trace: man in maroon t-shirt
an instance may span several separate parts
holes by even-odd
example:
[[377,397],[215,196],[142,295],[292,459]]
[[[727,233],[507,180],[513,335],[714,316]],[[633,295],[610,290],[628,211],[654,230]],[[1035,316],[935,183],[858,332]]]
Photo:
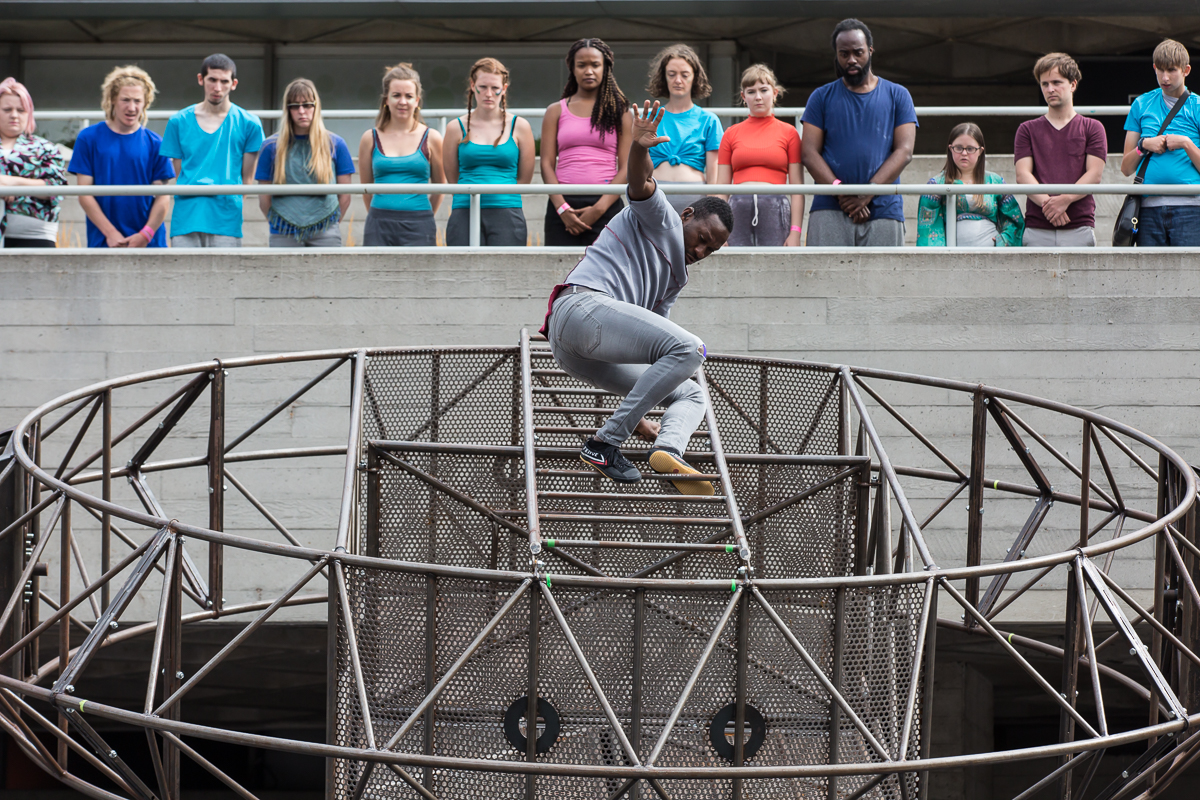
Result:
[[[1107,147],[1105,130],[1099,121],[1076,114],[1073,107],[1073,95],[1082,76],[1077,63],[1066,53],[1050,53],[1038,60],[1034,68],[1034,74],[1048,106],[1045,116],[1021,123],[1016,134],[1014,149],[1017,182],[1025,184],[1099,184],[1106,161]],[[1070,194],[1060,195],[1028,194],[1023,247],[1066,247],[1095,246],[1095,200],[1091,194]]]

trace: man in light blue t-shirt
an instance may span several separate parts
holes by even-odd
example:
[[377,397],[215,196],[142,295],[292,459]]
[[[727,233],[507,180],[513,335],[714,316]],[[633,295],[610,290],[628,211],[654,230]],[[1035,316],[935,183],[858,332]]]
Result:
[[[263,144],[263,131],[259,118],[229,101],[229,95],[237,87],[236,66],[233,60],[220,53],[205,58],[197,78],[205,93],[204,101],[179,111],[169,119],[160,153],[174,160],[179,185],[221,185],[250,183],[256,155]],[[216,196],[176,196],[171,222],[171,246],[176,247],[239,247],[242,240],[243,195],[220,195]]]
[[[1190,55],[1181,43],[1168,39],[1159,44],[1153,53],[1153,64],[1160,88],[1141,95],[1133,102],[1124,127],[1127,132],[1121,168],[1126,176],[1135,174],[1144,159],[1149,159],[1144,179],[1145,184],[1195,184],[1198,194],[1180,195],[1148,195],[1143,197],[1138,222],[1137,245],[1142,247],[1161,246],[1200,247],[1200,101],[1186,90],[1185,81],[1190,71]],[[1184,103],[1162,135],[1158,133],[1167,116],[1178,103]]]
[[[802,162],[817,184],[895,184],[912,157],[918,120],[910,94],[904,87],[874,75],[872,69],[873,43],[870,29],[858,19],[845,19],[835,27],[832,37],[838,79],[813,91],[802,117]],[[810,211],[807,244],[811,246],[898,246],[904,243],[903,198],[897,195],[817,195]]]

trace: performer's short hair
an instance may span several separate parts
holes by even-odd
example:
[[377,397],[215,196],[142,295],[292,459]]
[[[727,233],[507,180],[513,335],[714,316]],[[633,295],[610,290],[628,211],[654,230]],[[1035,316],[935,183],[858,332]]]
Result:
[[699,219],[711,216],[716,216],[730,234],[734,227],[734,220],[731,208],[728,202],[718,197],[706,196],[700,198],[690,206],[693,210],[694,218]]

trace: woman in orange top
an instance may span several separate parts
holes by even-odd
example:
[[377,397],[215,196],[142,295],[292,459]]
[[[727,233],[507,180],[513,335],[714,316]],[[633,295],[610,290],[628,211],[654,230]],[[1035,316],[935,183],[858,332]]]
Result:
[[[718,153],[717,184],[803,184],[801,168],[801,138],[794,127],[775,118],[773,112],[775,102],[784,92],[771,69],[760,63],[747,68],[741,78],[741,99],[751,112],[749,118],[725,130]],[[735,226],[728,242],[730,246],[799,246],[801,242],[801,223],[804,207],[803,195],[755,195],[734,195],[728,198],[734,214]]]

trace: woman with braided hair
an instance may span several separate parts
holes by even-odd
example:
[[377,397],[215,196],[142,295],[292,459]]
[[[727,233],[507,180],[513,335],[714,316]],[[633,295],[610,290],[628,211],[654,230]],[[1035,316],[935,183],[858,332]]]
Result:
[[[532,179],[535,156],[535,143],[531,126],[526,119],[507,113],[508,70],[495,58],[482,58],[473,65],[468,80],[466,115],[446,128],[443,161],[447,182],[469,184],[529,184]],[[520,194],[481,195],[480,243],[485,246],[526,246],[527,228]],[[446,243],[451,246],[465,246],[469,244],[470,195],[455,195],[446,231]]]
[[[611,48],[600,39],[588,38],[575,41],[565,58],[570,74],[560,101],[548,107],[542,126],[541,153],[541,173],[545,184],[601,184],[625,182],[632,121],[627,102],[613,75],[614,56]],[[624,204],[617,195],[556,195],[550,195],[545,223],[545,244],[549,246],[591,245]]]

